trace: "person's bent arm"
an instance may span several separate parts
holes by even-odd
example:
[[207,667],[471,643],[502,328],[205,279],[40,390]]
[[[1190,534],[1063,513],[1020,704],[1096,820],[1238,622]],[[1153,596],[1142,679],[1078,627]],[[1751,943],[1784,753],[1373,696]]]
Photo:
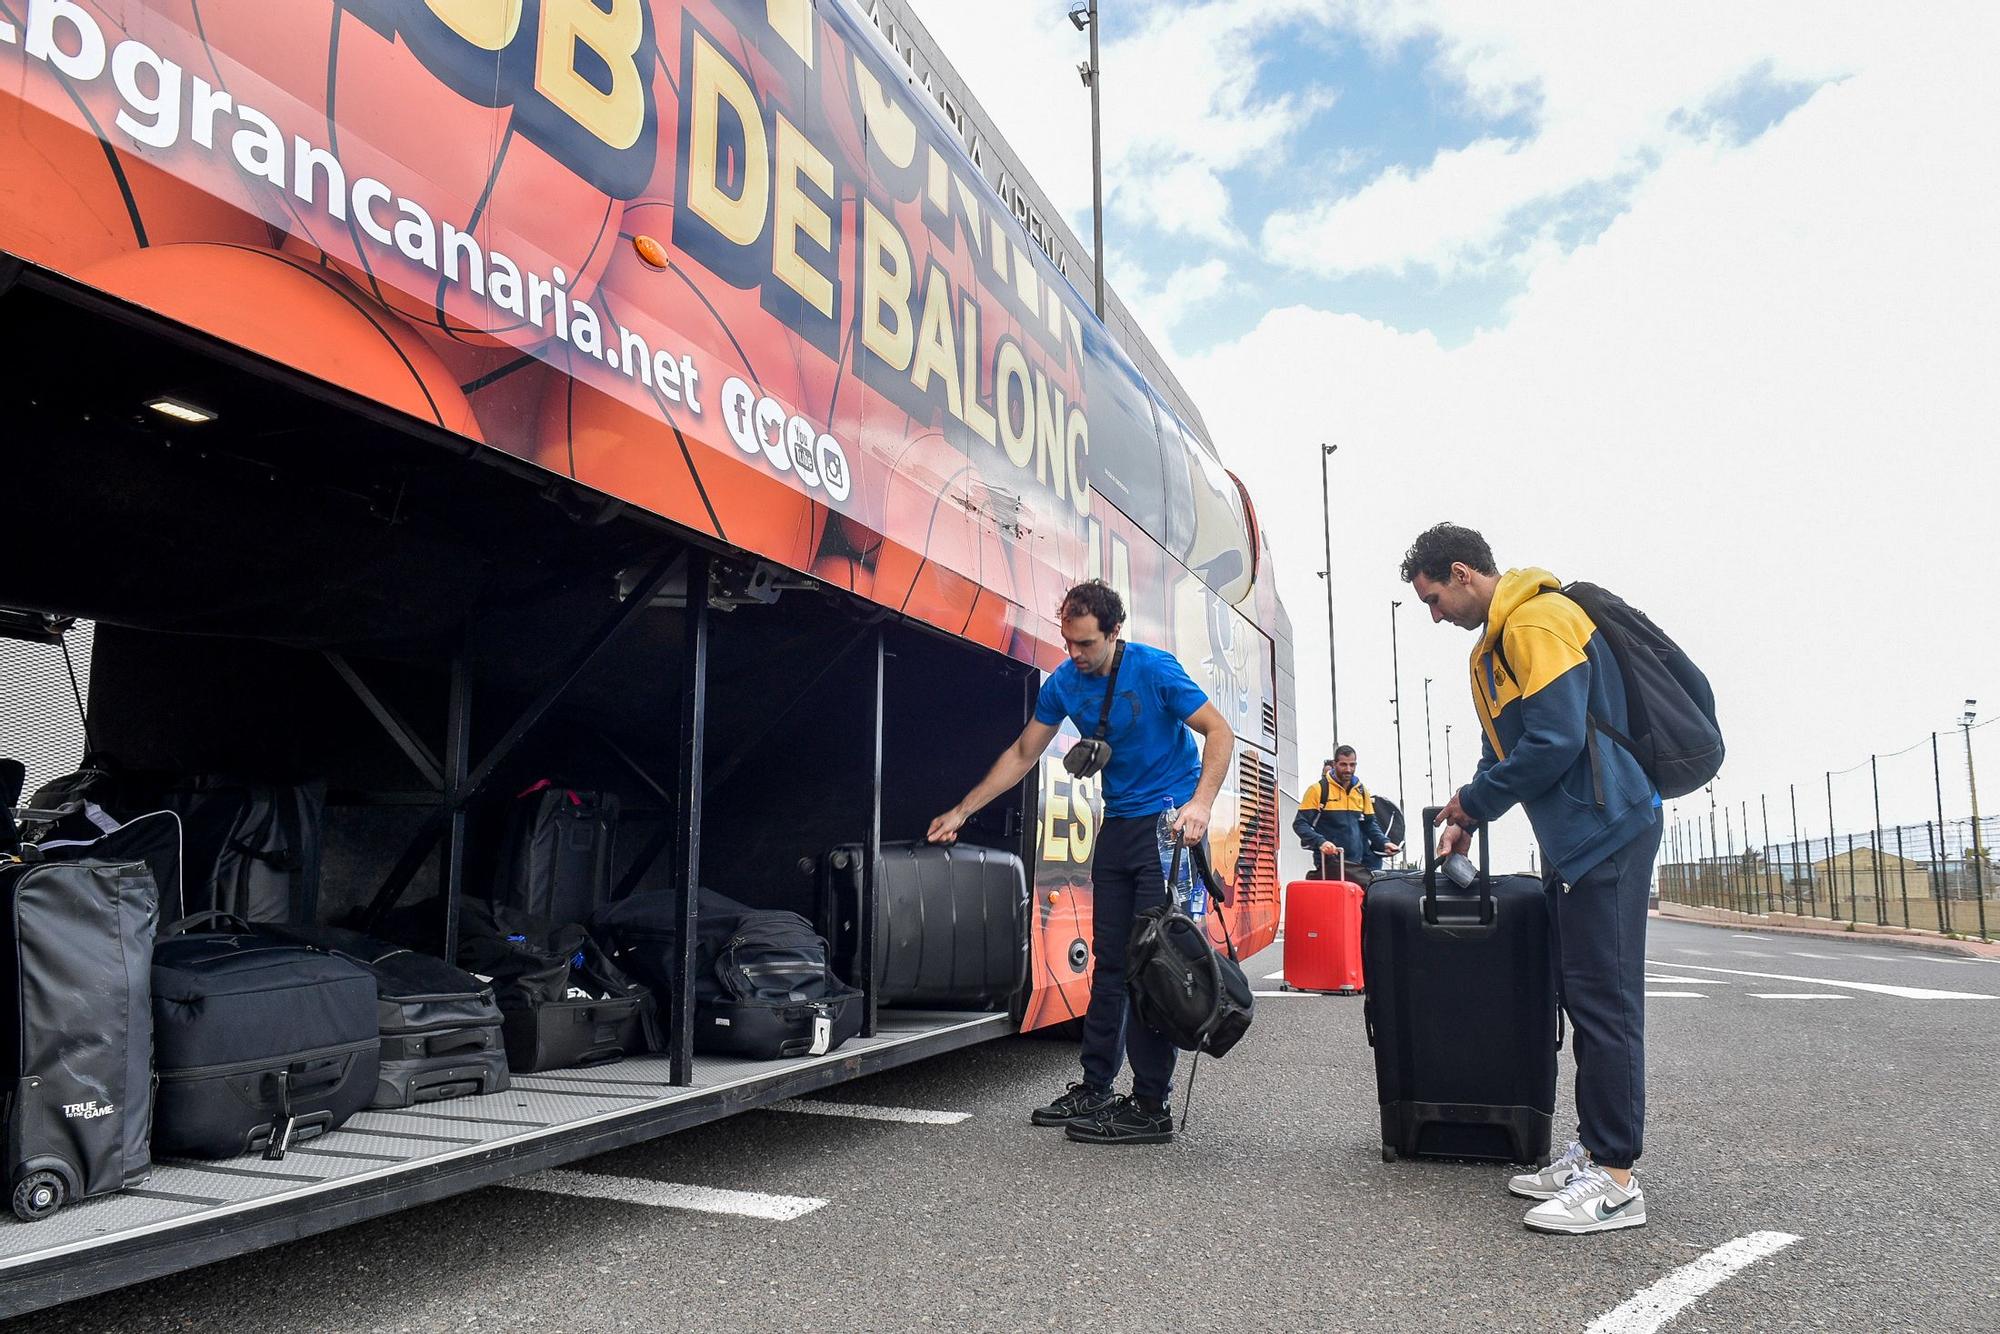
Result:
[[1220,789],[1233,751],[1235,738],[1224,717],[1213,703],[1209,701],[1186,719],[1185,724],[1202,738],[1201,774],[1195,794],[1181,809],[1176,828],[1187,843],[1197,843],[1207,835],[1214,800]]
[[1017,785],[1038,762],[1058,732],[1060,725],[1031,720],[1013,744],[1001,753],[983,779],[955,806],[931,821],[926,840],[933,843],[953,843],[965,821],[1001,794]]

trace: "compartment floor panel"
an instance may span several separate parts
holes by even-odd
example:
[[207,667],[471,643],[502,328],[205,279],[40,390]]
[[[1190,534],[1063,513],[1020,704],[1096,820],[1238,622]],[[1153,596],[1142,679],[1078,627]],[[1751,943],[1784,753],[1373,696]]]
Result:
[[268,1162],[258,1153],[220,1161],[161,1160],[141,1187],[69,1204],[50,1219],[29,1225],[0,1210],[0,1282],[12,1271],[152,1233],[198,1225],[219,1212],[268,1209],[366,1178],[391,1177],[500,1145],[559,1138],[586,1123],[611,1122],[731,1088],[777,1080],[793,1072],[947,1031],[990,1025],[1007,1032],[1012,1026],[1003,1014],[928,1011],[886,1011],[873,1038],[856,1037],[827,1055],[770,1061],[696,1055],[691,1087],[672,1086],[670,1061],[662,1055],[633,1058],[595,1070],[561,1070],[514,1076],[511,1089],[396,1110],[365,1110],[337,1130],[296,1145],[281,1162]]

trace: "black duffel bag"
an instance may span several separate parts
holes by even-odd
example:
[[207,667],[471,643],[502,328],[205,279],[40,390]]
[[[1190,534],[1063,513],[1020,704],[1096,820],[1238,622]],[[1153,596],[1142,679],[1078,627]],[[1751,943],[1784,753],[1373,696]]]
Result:
[[[1168,903],[1136,913],[1127,951],[1127,984],[1135,1018],[1171,1041],[1178,1048],[1219,1057],[1231,1050],[1246,1032],[1253,1016],[1254,997],[1222,918],[1227,956],[1215,950],[1202,924],[1189,917],[1171,897]],[[1191,849],[1195,872],[1201,876],[1218,906],[1224,897],[1200,844]],[[1176,846],[1169,882],[1178,879],[1183,848]]]
[[501,1011],[508,1067],[515,1074],[602,1064],[660,1049],[654,994],[615,965],[581,925],[559,923],[502,908],[488,901],[470,898],[464,900],[458,965],[492,986]]

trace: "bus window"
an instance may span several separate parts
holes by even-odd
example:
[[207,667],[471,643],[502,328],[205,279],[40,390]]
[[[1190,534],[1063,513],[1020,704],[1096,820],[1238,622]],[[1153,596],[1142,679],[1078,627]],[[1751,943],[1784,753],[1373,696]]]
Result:
[[1166,534],[1168,547],[1226,601],[1233,605],[1249,593],[1254,577],[1254,547],[1240,490],[1216,458],[1188,426],[1163,408],[1160,419],[1166,448],[1169,495],[1179,491],[1188,498],[1170,506]]
[[1100,327],[1086,325],[1084,332],[1088,377],[1089,473],[1093,489],[1151,534],[1162,533],[1165,508],[1160,443],[1151,398],[1133,366]]

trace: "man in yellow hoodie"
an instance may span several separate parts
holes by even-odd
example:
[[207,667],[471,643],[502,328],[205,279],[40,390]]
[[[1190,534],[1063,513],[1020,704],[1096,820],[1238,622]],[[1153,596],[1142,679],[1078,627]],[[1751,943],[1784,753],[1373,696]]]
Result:
[[1442,523],[1421,534],[1406,555],[1401,572],[1434,617],[1480,635],[1470,661],[1472,697],[1484,734],[1478,771],[1441,811],[1440,858],[1469,845],[1472,830],[1521,804],[1543,852],[1563,1007],[1571,1019],[1579,1135],[1549,1167],[1511,1179],[1514,1194],[1543,1201],[1525,1215],[1529,1228],[1574,1234],[1645,1225],[1645,1201],[1632,1167],[1640,1154],[1644,1115],[1644,952],[1649,886],[1662,830],[1658,795],[1637,760],[1602,730],[1629,731],[1623,679],[1604,636],[1552,575],[1534,567],[1499,573],[1489,545],[1476,530]]

